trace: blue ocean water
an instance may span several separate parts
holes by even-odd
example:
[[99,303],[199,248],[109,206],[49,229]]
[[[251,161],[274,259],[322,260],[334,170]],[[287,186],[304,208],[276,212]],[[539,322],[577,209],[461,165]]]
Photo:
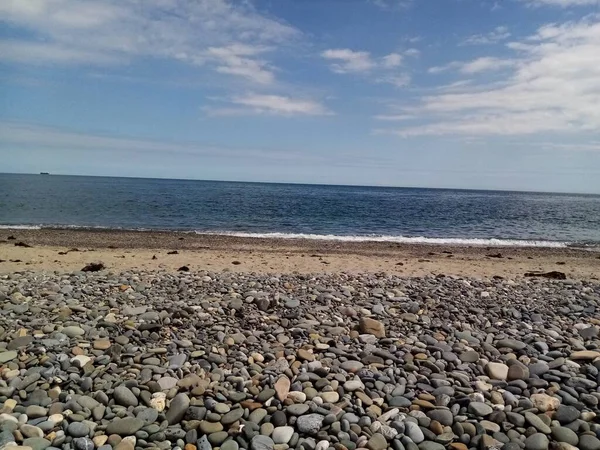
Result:
[[152,229],[257,236],[298,237],[317,239],[332,238],[343,240],[375,240],[409,242],[559,246],[574,245],[600,246],[600,195],[589,195],[486,191],[252,183],[155,179],[40,175],[0,174],[0,227],[95,227],[125,229]]

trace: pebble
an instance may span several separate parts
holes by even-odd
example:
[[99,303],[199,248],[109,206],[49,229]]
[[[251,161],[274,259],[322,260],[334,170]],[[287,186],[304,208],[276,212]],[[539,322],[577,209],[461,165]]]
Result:
[[[201,272],[129,271],[118,273],[14,273],[1,279],[0,291],[0,447],[7,444],[39,450],[131,450],[147,448],[157,450],[267,449],[340,450],[469,450],[548,450],[600,450],[598,418],[598,374],[600,290],[597,284],[579,281],[511,280],[481,280],[452,277],[402,278],[386,274],[272,275]],[[14,295],[26,308],[14,308],[10,300]]]

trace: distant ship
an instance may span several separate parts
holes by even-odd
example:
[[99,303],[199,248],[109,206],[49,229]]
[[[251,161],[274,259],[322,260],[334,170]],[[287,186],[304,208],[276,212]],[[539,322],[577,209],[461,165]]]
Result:
[[40,175],[50,175],[50,173],[48,172],[40,172]]

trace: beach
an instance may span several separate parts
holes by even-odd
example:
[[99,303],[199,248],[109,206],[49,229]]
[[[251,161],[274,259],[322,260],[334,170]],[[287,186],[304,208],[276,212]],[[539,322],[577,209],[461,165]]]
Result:
[[[190,233],[93,230],[4,230],[0,230],[0,387],[0,447],[4,450],[143,450],[290,450],[497,450],[600,450],[600,357],[600,260],[597,253],[580,249],[413,245],[393,243],[244,238]],[[552,273],[546,276],[525,276],[529,272]]]
[[[586,250],[566,248],[462,246],[388,243],[384,242],[346,242],[330,240],[245,238],[229,236],[189,233],[104,230],[21,230],[0,229],[0,273],[8,273],[20,270],[44,270],[75,271],[91,262],[102,261],[109,270],[118,271],[136,269],[175,271],[184,265],[194,270],[270,273],[363,273],[385,272],[409,277],[435,274],[485,278],[496,276],[522,278],[525,273],[559,271],[574,279],[597,280],[600,275],[600,253]],[[16,246],[19,242],[31,247]]]

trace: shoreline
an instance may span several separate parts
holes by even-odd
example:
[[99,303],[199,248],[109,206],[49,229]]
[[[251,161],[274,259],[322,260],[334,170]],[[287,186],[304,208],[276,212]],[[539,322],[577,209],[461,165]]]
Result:
[[[387,272],[409,277],[442,274],[486,278],[496,276],[519,278],[532,271],[562,271],[571,279],[599,280],[600,270],[600,253],[576,248],[483,246],[362,241],[357,242],[326,240],[239,237],[235,236],[157,231],[137,231],[74,229],[0,229],[0,273],[28,270],[78,270],[91,261],[103,261],[109,270],[125,270],[134,269],[175,271],[182,266],[188,266],[192,271],[199,270],[269,273],[329,273],[338,272],[361,273]],[[32,247],[14,246],[20,241]],[[174,251],[178,254],[167,254]]]

